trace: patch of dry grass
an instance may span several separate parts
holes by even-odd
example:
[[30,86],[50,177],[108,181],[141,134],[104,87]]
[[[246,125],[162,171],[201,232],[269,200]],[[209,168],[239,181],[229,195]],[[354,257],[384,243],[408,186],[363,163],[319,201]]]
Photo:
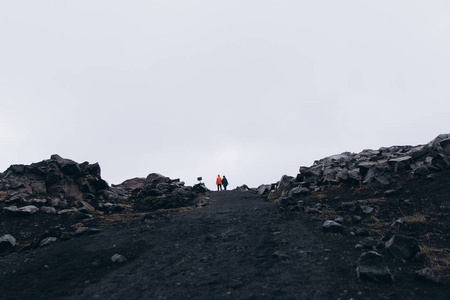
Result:
[[326,198],[328,197],[326,193],[321,192],[319,193],[315,193],[311,195],[312,198],[321,200]]
[[168,209],[160,209],[155,211],[149,212],[135,212],[119,213],[107,215],[102,216],[98,221],[102,224],[111,224],[115,223],[122,222],[132,221],[140,219],[143,215],[156,214],[163,214],[171,212],[177,212],[179,213],[187,211],[191,209],[195,208],[195,206],[190,206],[188,207],[184,207]]
[[122,213],[118,214],[114,214],[106,215],[99,219],[99,223],[104,224],[111,224],[119,222],[123,222],[137,220],[141,217],[142,213]]
[[321,211],[320,210],[320,215],[326,219],[328,220],[332,220],[340,216],[334,209],[327,208]]
[[423,215],[414,215],[412,216],[405,216],[401,218],[402,220],[408,224],[425,224],[427,221],[425,216]]
[[382,197],[380,198],[374,198],[359,200],[356,201],[359,203],[365,203],[370,204],[385,203],[387,201],[386,198]]
[[450,277],[450,253],[448,249],[439,249],[425,246],[421,245],[420,248],[421,252],[426,255],[426,260],[427,266],[435,272],[438,276],[443,277]]

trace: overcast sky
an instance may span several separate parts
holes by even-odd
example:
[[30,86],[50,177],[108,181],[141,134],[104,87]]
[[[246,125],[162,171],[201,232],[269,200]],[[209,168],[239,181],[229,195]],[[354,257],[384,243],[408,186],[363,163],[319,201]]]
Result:
[[111,184],[116,184],[133,177],[144,177],[154,172],[195,184],[197,176],[202,176],[208,187],[214,188],[216,174],[226,174],[232,188],[245,183],[251,187],[278,181],[283,174],[295,176],[300,165],[311,166],[315,160],[346,151],[357,152],[367,148],[377,149],[383,146],[425,144],[441,133],[450,133],[450,1],[340,0],[319,1],[249,0],[184,0],[136,1],[92,0],[14,1],[0,0],[0,172],[4,171],[12,164],[28,164],[46,159],[55,153],[78,162],[100,162],[103,178]]

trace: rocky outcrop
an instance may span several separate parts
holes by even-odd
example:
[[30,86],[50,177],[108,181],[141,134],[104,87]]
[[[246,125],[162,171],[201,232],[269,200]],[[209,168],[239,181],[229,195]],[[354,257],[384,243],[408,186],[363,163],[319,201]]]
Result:
[[[9,216],[28,216],[39,213],[50,214],[69,214],[74,216],[78,219],[88,218],[96,212],[107,213],[121,212],[125,210],[138,210],[148,211],[197,205],[200,195],[205,194],[209,191],[202,183],[193,187],[185,186],[185,182],[154,173],[149,174],[146,178],[135,178],[124,181],[122,184],[110,186],[101,177],[100,167],[97,163],[93,164],[86,162],[79,164],[69,159],[65,159],[57,155],[52,155],[50,159],[28,165],[12,165],[4,173],[0,173],[0,211]],[[202,205],[206,204],[202,200]]]
[[[285,197],[294,197],[306,194],[312,191],[319,191],[327,186],[347,183],[377,189],[385,188],[397,177],[418,176],[425,177],[444,170],[450,169],[450,134],[442,134],[427,144],[416,146],[401,146],[383,147],[377,150],[366,149],[359,153],[346,152],[334,155],[315,161],[311,167],[301,166],[297,177],[292,177],[285,175],[275,184],[268,195],[269,200],[276,200]],[[257,189],[260,194],[267,194],[267,186],[261,186]]]
[[145,178],[136,178],[128,180],[118,185],[113,185],[109,191],[108,199],[115,200],[121,200],[126,199],[126,201],[132,203],[134,208],[141,211],[152,211],[160,209],[168,209],[181,207],[196,206],[200,201],[200,194],[205,194],[209,191],[204,184],[198,184],[193,187],[185,186],[185,183],[179,179],[174,179],[155,173],[151,173]]
[[73,202],[83,200],[98,200],[101,196],[103,191],[108,189],[108,185],[101,177],[100,167],[97,163],[93,164],[86,162],[79,164],[71,160],[62,158],[58,155],[52,155],[50,159],[28,165],[12,165],[3,173],[0,179],[0,201],[13,202],[13,203],[22,202],[32,198],[37,198],[41,196],[63,200],[59,202],[60,206],[64,206],[64,200]]

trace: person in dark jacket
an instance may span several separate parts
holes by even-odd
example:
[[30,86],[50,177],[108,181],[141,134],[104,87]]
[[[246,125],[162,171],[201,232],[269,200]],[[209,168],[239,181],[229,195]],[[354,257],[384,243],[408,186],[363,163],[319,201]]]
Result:
[[225,176],[226,175],[223,175],[222,182],[222,184],[224,188],[224,190],[227,190],[228,181],[227,180]]

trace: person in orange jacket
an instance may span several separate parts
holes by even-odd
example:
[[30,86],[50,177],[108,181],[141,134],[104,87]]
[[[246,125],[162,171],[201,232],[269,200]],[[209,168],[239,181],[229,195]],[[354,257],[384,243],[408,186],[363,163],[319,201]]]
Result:
[[222,189],[222,180],[219,174],[216,180],[217,188],[218,192],[220,188],[221,191]]

